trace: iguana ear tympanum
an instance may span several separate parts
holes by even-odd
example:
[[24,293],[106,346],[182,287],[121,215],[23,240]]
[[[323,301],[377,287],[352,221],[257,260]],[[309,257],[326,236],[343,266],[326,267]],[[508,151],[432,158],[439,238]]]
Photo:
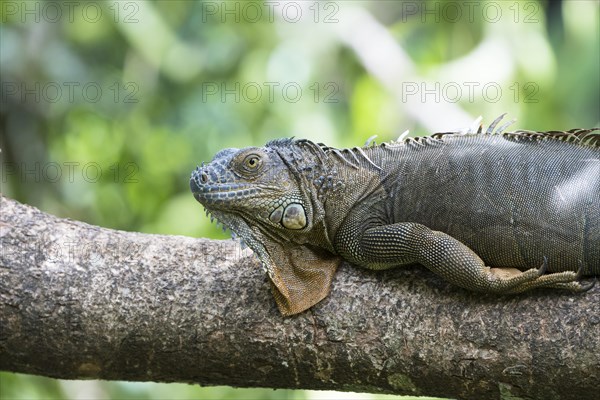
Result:
[[210,214],[239,236],[258,256],[268,272],[277,304],[284,315],[299,313],[317,303],[327,295],[336,269],[342,259],[367,268],[384,269],[406,264],[419,263],[454,284],[476,291],[496,293],[515,293],[539,287],[584,291],[593,285],[578,282],[582,275],[600,275],[600,135],[597,129],[543,132],[521,131],[502,133],[507,124],[495,130],[501,116],[484,132],[481,127],[463,132],[451,132],[350,149],[338,149],[304,140],[281,139],[269,142],[265,147],[221,150],[210,163],[193,171],[190,186],[194,196]]

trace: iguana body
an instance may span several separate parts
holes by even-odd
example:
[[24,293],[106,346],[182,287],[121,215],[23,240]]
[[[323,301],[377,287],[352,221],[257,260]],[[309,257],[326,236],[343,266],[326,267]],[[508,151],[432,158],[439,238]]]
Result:
[[383,269],[417,262],[456,285],[481,292],[514,293],[538,287],[562,288],[578,291],[590,288],[577,280],[582,275],[600,275],[600,134],[594,130],[574,130],[567,132],[494,131],[499,118],[484,132],[448,133],[359,148],[339,150],[305,140],[282,139],[270,142],[264,148],[227,149],[218,153],[211,163],[193,171],[190,183],[194,196],[209,212],[246,242],[266,266],[278,305],[284,315],[299,313],[327,296],[332,278],[341,259],[372,269]]

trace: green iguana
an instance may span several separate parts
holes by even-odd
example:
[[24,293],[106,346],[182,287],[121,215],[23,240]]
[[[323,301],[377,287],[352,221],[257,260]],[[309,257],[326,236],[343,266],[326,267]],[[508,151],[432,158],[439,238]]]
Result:
[[402,138],[393,142],[348,149],[337,149],[307,140],[280,139],[269,142],[266,146],[221,150],[208,165],[193,170],[190,185],[194,196],[212,216],[240,237],[258,256],[268,272],[277,304],[284,315],[300,313],[326,297],[335,272],[342,259],[369,269],[385,269],[417,262],[452,283],[471,290],[503,294],[543,287],[583,291],[594,285],[579,283],[580,276],[600,275],[600,132],[596,129],[575,129],[563,132],[504,131],[506,124],[496,130],[501,115],[484,131],[478,120],[469,131],[441,133],[426,137]]

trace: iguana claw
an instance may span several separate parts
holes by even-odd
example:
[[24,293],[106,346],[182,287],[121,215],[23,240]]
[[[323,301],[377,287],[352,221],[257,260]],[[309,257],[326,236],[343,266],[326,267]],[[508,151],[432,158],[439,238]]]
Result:
[[593,286],[594,287],[598,279],[596,276],[592,281],[586,284],[580,284],[580,291],[583,292],[590,290]]
[[541,267],[537,270],[538,272],[538,276],[542,276],[543,275],[547,272],[548,264],[548,260],[546,256],[543,256],[543,263]]
[[[585,271],[583,263],[581,260],[578,260],[579,267],[576,276],[575,281],[579,281],[584,277]],[[580,284],[580,291],[584,292],[589,290],[593,287],[594,287],[598,279],[595,277],[592,281],[585,284]]]
[[580,280],[583,278],[584,274],[584,266],[582,261],[580,260],[578,260],[579,267],[576,275],[575,280]]

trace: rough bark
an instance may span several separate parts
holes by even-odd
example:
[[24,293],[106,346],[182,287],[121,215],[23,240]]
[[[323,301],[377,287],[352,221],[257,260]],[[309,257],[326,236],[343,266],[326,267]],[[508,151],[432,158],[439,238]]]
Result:
[[307,312],[288,318],[280,317],[260,266],[248,250],[242,252],[234,242],[115,231],[55,217],[2,196],[0,226],[1,253],[0,264],[0,369],[60,378],[87,378],[194,383],[251,387],[323,389],[437,396],[465,399],[591,399],[598,395],[600,380],[600,286],[580,295],[550,290],[503,297],[472,293],[447,284],[418,266],[386,272],[372,272],[344,265],[336,276],[330,296]]

